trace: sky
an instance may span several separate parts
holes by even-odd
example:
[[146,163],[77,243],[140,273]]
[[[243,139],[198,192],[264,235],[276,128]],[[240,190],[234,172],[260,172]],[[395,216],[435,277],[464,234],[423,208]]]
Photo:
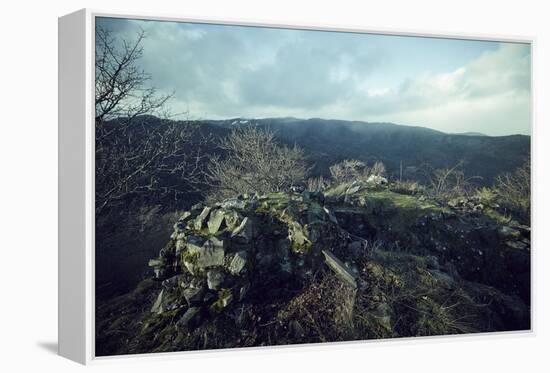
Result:
[[192,119],[211,119],[285,117],[355,120],[370,122],[383,122],[426,127],[449,133],[480,132],[488,135],[531,134],[531,48],[528,44],[339,32],[301,30],[104,18],[96,18],[96,26],[110,30],[117,40],[133,40],[141,29],[146,33],[140,67],[151,76],[150,84],[162,92],[175,94],[169,103],[170,111]]

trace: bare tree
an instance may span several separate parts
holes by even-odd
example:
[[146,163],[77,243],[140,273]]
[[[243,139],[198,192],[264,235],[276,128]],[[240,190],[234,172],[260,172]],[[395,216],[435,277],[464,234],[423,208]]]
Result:
[[160,116],[171,96],[160,94],[149,84],[151,77],[139,67],[139,61],[143,55],[142,44],[146,34],[141,30],[133,41],[115,39],[110,31],[98,27],[96,31],[95,103],[96,119],[96,213],[101,214],[115,203],[125,201],[127,197],[138,196],[144,199],[177,199],[186,192],[193,191],[202,180],[204,160],[203,146],[209,139],[200,135],[195,125],[185,121],[172,121],[165,118],[145,117],[146,114]]
[[322,192],[326,190],[330,185],[330,181],[322,176],[312,177],[307,180],[307,190],[311,192]]
[[349,182],[360,178],[369,172],[367,166],[364,162],[356,160],[345,160],[329,167],[330,172],[333,179],[336,183],[340,183]]
[[465,162],[461,161],[454,166],[437,169],[432,168],[430,165],[423,165],[422,169],[428,183],[430,192],[434,197],[447,198],[452,198],[466,196],[472,191],[472,181],[482,178],[478,176],[467,177],[462,168]]
[[189,123],[160,120],[153,125],[150,118],[149,122],[138,125],[131,131],[124,131],[101,140],[96,151],[96,212],[101,213],[109,204],[133,196],[147,198],[163,199],[168,204],[167,197],[175,203],[186,193],[197,191],[203,179],[203,167],[206,157],[203,148],[210,139],[199,134],[196,128]]
[[262,193],[287,190],[293,186],[304,182],[308,170],[303,150],[296,145],[291,147],[279,144],[276,142],[274,133],[268,130],[262,130],[254,126],[249,126],[242,128],[235,129],[227,137],[221,140],[219,146],[226,154],[226,158],[214,157],[210,160],[208,168],[208,179],[214,190],[212,198],[222,198],[244,193]]
[[153,114],[163,107],[172,94],[159,95],[157,89],[147,84],[151,79],[150,75],[141,69],[138,62],[143,57],[143,49],[142,44],[146,36],[144,30],[138,33],[134,41],[118,40],[113,37],[111,31],[98,27],[95,36],[95,99],[96,123],[101,127],[106,120],[124,117],[128,122],[139,115],[148,114]]

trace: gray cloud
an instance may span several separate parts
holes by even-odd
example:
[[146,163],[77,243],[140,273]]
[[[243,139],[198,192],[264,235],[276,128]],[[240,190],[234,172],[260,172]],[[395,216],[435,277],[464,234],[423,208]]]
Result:
[[[404,124],[423,125],[448,132],[479,131],[492,134],[530,133],[530,46],[520,44],[484,43],[423,38],[400,38],[355,34],[161,22],[120,20],[99,20],[98,24],[111,29],[122,38],[132,38],[140,27],[147,32],[142,67],[152,76],[154,85],[167,92],[175,90],[176,94],[171,103],[174,112],[188,111],[191,117],[208,118],[284,116],[323,117],[372,121],[392,121]],[[460,48],[470,57],[458,66],[453,62],[461,57]]]

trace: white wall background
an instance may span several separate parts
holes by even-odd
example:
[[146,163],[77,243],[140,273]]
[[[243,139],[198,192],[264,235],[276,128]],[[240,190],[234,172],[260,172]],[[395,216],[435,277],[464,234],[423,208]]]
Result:
[[21,371],[49,371],[62,372],[78,370],[82,367],[56,356],[57,324],[57,17],[86,6],[104,10],[186,16],[226,18],[284,23],[301,23],[374,29],[386,29],[450,33],[472,33],[532,37],[537,39],[534,55],[535,97],[535,214],[534,231],[536,295],[536,335],[496,337],[440,339],[281,349],[210,354],[196,354],[176,359],[122,360],[100,364],[95,370],[108,372],[175,371],[261,372],[326,371],[416,371],[461,372],[468,371],[523,372],[548,371],[550,339],[548,296],[549,270],[548,240],[549,182],[547,171],[550,160],[548,141],[549,135],[550,29],[545,1],[482,1],[468,0],[362,1],[340,0],[323,3],[319,1],[278,0],[258,1],[189,0],[185,1],[146,0],[62,0],[53,2],[20,0],[3,2],[0,26],[0,88],[1,102],[0,131],[0,370],[4,372]]

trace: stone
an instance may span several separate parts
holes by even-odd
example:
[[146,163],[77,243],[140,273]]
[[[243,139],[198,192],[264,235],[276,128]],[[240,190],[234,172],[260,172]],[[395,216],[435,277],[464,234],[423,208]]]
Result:
[[160,314],[164,312],[163,304],[164,290],[163,288],[158,295],[151,309],[151,312],[154,313]]
[[156,278],[159,279],[163,278],[166,271],[165,268],[165,260],[162,258],[156,258],[158,259],[153,259],[149,260],[148,264],[153,270]]
[[241,217],[239,213],[233,210],[227,210],[225,211],[224,212],[225,220],[225,224],[228,230],[232,231],[239,226],[241,221]]
[[162,289],[156,299],[152,307],[151,308],[151,312],[154,313],[161,314],[167,311],[173,310],[181,307],[181,304],[177,296],[173,293],[164,289]]
[[205,243],[207,239],[207,238],[200,236],[189,236],[186,238],[185,247],[186,245],[188,251],[193,254],[198,252],[200,249]]
[[366,179],[367,183],[377,185],[386,185],[388,182],[389,181],[385,178],[379,175],[371,175]]
[[235,237],[243,239],[245,242],[249,242],[252,238],[252,224],[248,218],[249,217],[245,217],[242,221],[240,225],[234,230],[231,236],[231,237]]
[[224,257],[225,253],[224,248],[223,241],[220,240],[214,237],[213,237],[208,240],[205,243],[197,252],[196,264],[199,268],[203,269],[215,266],[222,266],[224,263]]
[[292,242],[301,245],[309,241],[307,235],[302,226],[299,222],[292,221],[288,223],[288,239]]
[[200,307],[191,307],[186,310],[186,311],[182,316],[176,323],[176,327],[179,328],[184,328],[188,326],[199,319],[200,315]]
[[218,290],[223,282],[225,277],[222,271],[218,269],[212,269],[207,272],[207,285],[210,290]]
[[[207,238],[200,236],[188,236],[186,243],[186,248],[181,255],[182,262],[185,267],[192,274],[197,274],[198,271],[207,267],[213,262],[216,263],[223,262],[223,245],[221,250],[214,250],[212,243],[208,244]],[[213,260],[212,256],[216,256],[217,260]]]
[[180,233],[184,231],[186,227],[186,221],[190,218],[192,214],[190,212],[186,211],[180,216],[180,217],[176,223],[175,222],[174,228],[177,233]]
[[200,287],[191,287],[184,289],[183,293],[184,297],[189,305],[190,306],[192,306],[198,304],[202,301],[204,293],[204,288]]
[[302,226],[297,222],[293,221],[289,223],[289,227],[288,232],[289,230],[288,238],[291,242],[291,248],[294,252],[302,254],[306,254],[309,250],[311,248],[312,244]]
[[[182,262],[183,266],[190,274],[195,275],[198,273],[198,268],[196,264],[196,255],[186,255],[182,256]],[[184,252],[184,254],[188,254],[190,252],[186,251],[188,252]]]
[[357,276],[349,269],[335,256],[327,250],[322,250],[322,252],[325,257],[325,261],[329,267],[333,270],[340,279],[344,281],[350,285],[354,288],[357,288]]
[[361,189],[361,186],[359,185],[352,185],[351,187],[346,190],[346,194],[349,195],[356,193]]
[[209,233],[214,234],[216,234],[219,230],[223,228],[225,217],[224,211],[220,209],[216,209],[218,210],[215,210],[210,213],[210,217],[207,224],[209,232]]
[[204,204],[200,202],[195,204],[191,207],[190,211],[194,213],[198,214],[198,211],[203,209],[204,208]]
[[205,207],[199,215],[195,218],[194,227],[197,230],[201,230],[204,222],[210,213],[211,209],[210,207]]
[[165,289],[170,290],[175,289],[179,287],[179,281],[181,277],[181,275],[175,275],[163,281],[162,280],[162,285]]
[[232,301],[233,299],[233,295],[231,291],[230,290],[225,292],[224,291],[220,291],[218,300],[223,308],[227,307]]
[[178,221],[180,222],[184,222],[192,215],[191,212],[186,211],[184,212],[183,212]]
[[247,253],[244,251],[240,251],[235,254],[230,263],[228,269],[231,274],[236,275],[240,275],[243,270],[244,270],[247,263]]
[[243,210],[245,209],[247,205],[247,201],[236,197],[234,198],[230,198],[225,200],[221,202],[221,207],[224,208],[228,209],[229,208]]

